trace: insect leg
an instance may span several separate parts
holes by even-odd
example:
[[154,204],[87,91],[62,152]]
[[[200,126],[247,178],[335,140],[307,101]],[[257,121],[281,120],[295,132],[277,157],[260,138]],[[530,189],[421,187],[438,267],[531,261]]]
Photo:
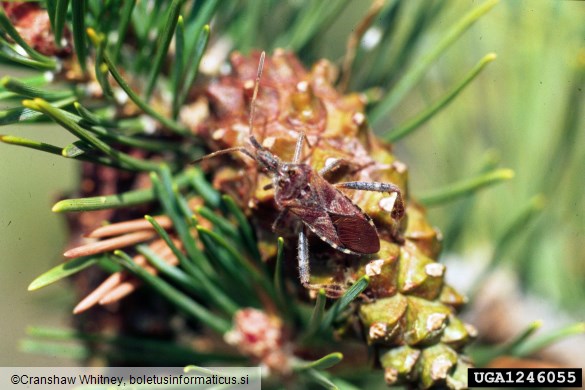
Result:
[[298,264],[300,280],[302,284],[306,288],[311,288],[310,281],[309,249],[308,242],[304,226],[302,226],[299,233],[298,238]]
[[262,75],[265,59],[265,52],[263,51],[260,56],[256,77],[254,84],[253,94],[250,105],[249,126],[249,139],[252,145],[257,149],[262,149],[262,147],[254,135],[254,123],[256,106],[256,102],[258,94],[260,81]]
[[201,157],[191,162],[191,163],[195,164],[207,159],[212,158],[219,155],[230,153],[236,151],[242,152],[243,153],[249,157],[255,160],[256,160],[256,157],[249,151],[243,147],[232,147],[234,148],[230,148],[217,151]]
[[305,132],[303,128],[299,133],[296,143],[294,155],[292,162],[292,163],[296,164],[300,163],[303,146],[303,144],[305,140]]
[[[370,163],[363,165],[357,165],[348,160],[344,158],[332,158],[326,160],[326,165],[320,170],[317,172],[322,176],[324,176],[339,168],[344,165],[348,167],[356,166],[349,171],[352,173],[356,173],[374,163]],[[333,160],[331,163],[327,161]]]
[[265,52],[263,51],[260,56],[257,72],[256,78],[254,84],[254,89],[250,107],[249,128],[250,136],[251,140],[255,140],[253,133],[253,127],[255,114],[256,102],[261,77],[264,65],[265,59]]
[[298,240],[298,261],[299,275],[301,283],[306,289],[313,290],[318,290],[324,288],[326,296],[333,298],[339,298],[345,290],[342,285],[336,284],[327,285],[317,284],[310,284],[310,264],[308,240],[306,234],[305,226],[302,226],[299,233]]
[[404,205],[400,188],[395,185],[390,183],[374,182],[346,182],[342,183],[333,184],[337,187],[358,190],[381,192],[384,192],[396,194],[396,198],[393,209],[391,214],[394,219],[399,220],[403,217],[405,212]]
[[338,168],[344,163],[346,163],[346,160],[339,158],[340,159],[335,159],[332,163],[324,165],[326,166],[322,168],[322,169],[318,171],[319,175],[323,176],[332,171],[333,171]]

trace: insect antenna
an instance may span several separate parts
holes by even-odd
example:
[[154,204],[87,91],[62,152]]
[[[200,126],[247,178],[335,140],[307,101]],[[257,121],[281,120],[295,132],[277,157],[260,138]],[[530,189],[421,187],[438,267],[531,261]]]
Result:
[[[263,51],[260,56],[259,64],[255,81],[253,94],[251,102],[250,111],[249,123],[250,141],[255,148],[261,149],[262,147],[253,135],[253,123],[255,112],[255,108],[257,96],[259,88],[259,84],[263,69],[265,58],[265,51]],[[231,148],[225,149],[208,154],[192,161],[193,164],[224,154],[233,152],[238,151],[243,153],[255,160],[258,159],[249,151],[243,147],[233,147]]]
[[231,148],[225,149],[214,152],[201,157],[192,161],[193,164],[198,163],[204,160],[215,157],[219,155],[225,154],[238,151],[243,153],[256,161],[256,157],[249,151],[246,148],[242,147],[233,147]]
[[262,51],[260,56],[258,68],[256,77],[254,85],[254,89],[250,107],[249,126],[250,137],[250,141],[255,148],[261,148],[260,144],[254,136],[253,133],[253,124],[255,115],[256,101],[259,88],[260,79],[262,74],[264,65],[265,57],[265,51]]

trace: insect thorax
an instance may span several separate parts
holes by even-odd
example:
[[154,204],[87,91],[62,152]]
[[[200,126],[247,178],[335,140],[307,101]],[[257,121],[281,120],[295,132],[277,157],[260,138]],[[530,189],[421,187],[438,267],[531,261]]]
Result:
[[282,202],[289,202],[293,200],[301,200],[310,195],[310,187],[309,185],[313,171],[309,165],[305,164],[284,163],[280,166],[278,171],[273,178],[275,190],[275,198],[278,204],[282,204]]

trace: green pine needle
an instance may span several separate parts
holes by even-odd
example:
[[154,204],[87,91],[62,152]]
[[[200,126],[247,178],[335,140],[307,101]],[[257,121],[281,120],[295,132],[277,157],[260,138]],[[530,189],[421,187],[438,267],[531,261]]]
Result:
[[367,287],[369,285],[370,279],[366,274],[359,279],[343,294],[341,298],[336,301],[333,305],[325,314],[323,318],[320,329],[322,331],[329,328],[341,313],[352,303]]
[[326,297],[324,289],[320,289],[318,293],[314,308],[310,318],[309,323],[304,334],[302,338],[306,340],[314,336],[318,331],[322,322],[325,313]]
[[206,179],[200,169],[195,168],[190,170],[190,182],[191,186],[196,192],[200,196],[201,196],[207,205],[212,208],[217,208],[220,206],[222,199],[222,195],[215,189],[214,189]]
[[103,118],[97,115],[89,109],[85,107],[79,102],[74,102],[74,106],[80,117],[87,122],[92,125],[98,125],[112,127],[117,127],[117,122]]
[[72,345],[68,345],[60,343],[24,339],[19,342],[19,350],[25,353],[50,357],[52,359],[59,358],[69,359],[73,361],[84,361],[92,357],[93,353],[88,346],[76,344]]
[[[0,110],[0,126],[22,122],[28,122],[40,119],[44,117],[43,113],[37,111],[26,107],[19,107],[6,110]],[[64,108],[69,106],[76,100],[75,96],[70,98],[65,99],[58,101],[53,101],[52,105],[57,108]]]
[[109,166],[121,169],[129,169],[124,167],[105,156],[95,156],[77,152],[75,153],[67,148],[74,148],[74,145],[70,145],[66,148],[62,148],[57,146],[21,137],[8,135],[0,135],[0,141],[7,144],[20,146],[53,154],[69,158],[72,158],[97,164]]
[[28,291],[34,291],[77,273],[95,264],[99,261],[104,260],[104,257],[100,257],[91,256],[89,257],[82,257],[60,264],[39,276],[32,281],[28,287]]
[[[173,282],[180,286],[186,291],[193,293],[196,296],[207,302],[212,302],[227,315],[231,317],[239,308],[225,293],[222,289],[219,288],[203,275],[199,271],[191,276],[179,269],[168,264],[146,245],[139,245],[136,250],[146,257],[149,262],[163,275],[167,277]],[[182,265],[189,264],[181,253]],[[152,221],[157,222],[153,219]]]
[[326,389],[333,390],[338,390],[338,387],[322,372],[314,369],[310,369],[303,372],[311,381],[316,383]]
[[[52,208],[52,212],[71,212],[92,211],[108,209],[113,209],[131,207],[155,201],[157,199],[154,187],[145,189],[134,190],[117,194],[93,197],[72,199],[67,199],[57,202]],[[188,185],[189,179],[189,171],[178,174],[172,179],[178,188],[184,188]]]
[[429,53],[415,63],[392,89],[375,107],[369,116],[369,118],[372,124],[377,124],[395,107],[414,86],[421,79],[424,74],[444,52],[448,47],[452,44],[472,25],[482,16],[492,9],[500,0],[487,0],[465,15],[461,20],[451,27]]
[[235,218],[238,223],[239,229],[242,236],[243,236],[244,242],[247,246],[250,253],[253,257],[259,261],[261,257],[257,246],[256,241],[255,235],[253,229],[245,215],[236,203],[233,198],[227,195],[223,195],[222,198],[223,201],[230,212]]
[[114,258],[117,262],[152,288],[188,315],[193,319],[199,321],[211,329],[221,334],[226,333],[231,327],[230,322],[214,314],[209,310],[190,298],[186,295],[175,288],[170,284],[157,277],[152,275],[144,269],[133,262],[131,258],[119,250],[116,250]]
[[68,116],[65,112],[58,108],[41,99],[37,98],[33,100],[25,100],[22,104],[27,108],[41,112],[50,117],[74,135],[91,145],[122,165],[130,168],[147,171],[151,171],[158,168],[158,164],[144,160],[137,159],[125,153],[116,150],[106,143],[93,135],[73,121]]
[[[286,306],[286,294],[284,282],[284,240],[282,237],[278,237],[277,242],[277,253],[273,281],[274,288],[276,292],[276,297],[281,307],[289,309],[287,304]],[[289,314],[290,310],[285,310],[285,313]]]
[[196,279],[184,272],[178,267],[173,266],[169,264],[146,245],[137,245],[136,248],[137,252],[144,256],[154,268],[155,268],[164,276],[174,283],[175,283],[186,291],[197,295],[202,293],[202,288]]
[[169,168],[163,164],[159,170],[159,175],[153,172],[150,176],[158,198],[166,214],[171,218],[175,230],[182,242],[187,253],[189,260],[196,266],[201,268],[209,277],[214,273],[209,265],[208,261],[203,253],[198,247],[190,231],[190,227],[187,221],[181,214],[178,206],[176,202],[176,197],[173,191],[173,183]]
[[239,273],[245,272],[249,276],[251,280],[247,281],[248,283],[252,281],[260,284],[260,285],[269,296],[274,296],[275,294],[273,285],[268,279],[266,275],[257,269],[239,252],[222,237],[218,234],[203,227],[197,225],[197,230],[202,239],[208,240],[212,241],[215,246],[222,248],[229,257],[226,261],[235,266],[240,271],[235,271]]
[[200,206],[196,208],[196,212],[206,219],[209,220],[218,231],[227,237],[241,245],[238,246],[243,246],[243,241],[241,236],[234,224],[225,218],[220,215],[215,211],[211,209],[204,206]]
[[506,344],[495,347],[479,348],[474,352],[474,361],[480,366],[484,366],[496,358],[500,356],[510,355],[516,349],[527,341],[536,331],[542,327],[542,321],[534,321],[523,331]]
[[16,51],[5,41],[0,38],[0,57],[10,63],[14,63],[19,64],[40,70],[54,70],[57,66],[56,62],[42,61],[24,56],[20,54]]
[[[200,352],[188,347],[166,341],[143,337],[132,337],[125,335],[108,335],[95,333],[83,332],[71,329],[66,329],[42,327],[29,327],[26,332],[27,336],[43,340],[51,340],[60,341],[64,343],[73,341],[103,345],[117,348],[116,353],[125,350],[139,351],[139,353],[149,356],[149,360],[153,362],[160,362],[161,355],[182,365],[184,361],[201,362],[214,362],[219,361],[244,363],[244,359],[238,355],[206,353]],[[67,344],[59,344],[63,347]]]
[[[188,134],[188,130],[181,125],[170,119],[165,117],[156,111],[147,103],[136,94],[122,76],[117,67],[109,56],[107,52],[103,52],[103,59],[109,71],[118,84],[133,102],[146,113],[151,116],[156,120],[169,129],[179,134],[184,135]],[[88,34],[95,46],[99,48],[102,42],[100,38],[93,29],[88,29]]]
[[61,152],[62,156],[69,158],[75,158],[83,155],[87,153],[92,151],[92,147],[88,144],[83,141],[76,141],[66,146]]
[[172,38],[175,32],[178,20],[184,0],[173,0],[168,9],[166,21],[163,22],[163,31],[158,33],[159,38],[155,55],[152,61],[149,75],[147,79],[146,86],[144,93],[145,100],[149,101],[152,95],[156,82],[158,78],[164,61],[165,61]]
[[247,271],[242,269],[232,255],[225,246],[218,244],[211,236],[209,231],[200,226],[196,226],[199,238],[203,244],[207,255],[213,262],[213,268],[221,277],[222,282],[226,289],[230,289],[233,286],[238,286],[238,294],[241,302],[246,302],[246,306],[255,306],[259,305],[259,301],[257,292],[254,283],[252,283],[253,277]]
[[208,44],[210,33],[210,29],[209,25],[205,25],[197,35],[197,40],[193,42],[194,46],[190,51],[192,55],[185,69],[181,78],[182,82],[181,88],[178,92],[177,96],[174,97],[173,106],[173,112],[178,114],[180,107],[182,107],[186,100],[190,89],[197,75],[201,60]]
[[5,88],[5,89],[23,97],[30,98],[39,98],[47,100],[60,100],[75,98],[75,92],[66,90],[52,91],[38,88],[38,87],[25,83],[7,76],[0,80],[0,85]]
[[323,370],[332,367],[340,362],[343,358],[343,353],[336,352],[327,355],[315,361],[309,362],[296,362],[293,367],[294,371],[299,372],[312,369],[317,370]]
[[77,56],[78,61],[83,72],[85,73],[87,69],[87,57],[86,26],[85,27],[86,19],[85,17],[86,13],[86,0],[72,0],[72,31],[74,46]]
[[182,88],[183,74],[185,63],[185,30],[183,17],[179,15],[175,35],[175,52],[174,65],[171,77],[172,81],[172,86],[173,98],[172,107],[173,111],[172,116],[175,121],[178,117],[181,105],[179,101]]
[[529,226],[534,220],[543,210],[546,204],[546,199],[541,193],[530,199],[531,200],[514,215],[506,226],[495,243],[492,255],[488,263],[481,272],[477,275],[476,280],[472,285],[472,289],[468,293],[469,300],[473,301],[481,289],[482,285],[481,281],[487,280],[488,276],[501,262],[505,257],[503,256],[509,248],[510,244],[516,241],[519,235],[526,231]]
[[57,155],[61,155],[62,148],[53,145],[38,141],[36,141],[21,137],[9,135],[0,135],[0,141],[7,144],[16,145],[25,147]]
[[323,32],[335,19],[346,4],[348,0],[333,0],[324,2],[317,1],[311,2],[303,8],[299,16],[292,27],[290,32],[284,35],[278,42],[277,46],[284,46],[298,52],[310,42],[312,38]]
[[481,72],[485,67],[488,64],[496,59],[496,56],[493,52],[483,57],[471,70],[463,79],[450,90],[443,97],[413,118],[391,130],[384,136],[384,139],[389,142],[396,142],[412,132],[432,118],[436,114],[443,109],[448,106],[450,102],[456,98]]
[[101,87],[104,97],[112,99],[114,95],[110,84],[108,78],[108,67],[104,63],[104,53],[106,49],[107,44],[107,40],[105,34],[96,34],[92,35],[93,30],[88,28],[87,32],[92,40],[92,41],[96,47],[95,66],[95,75],[97,80]]
[[[62,36],[65,24],[66,18],[69,2],[69,0],[55,0],[54,25],[53,24],[54,30],[54,34],[55,42],[58,47],[61,47]],[[75,0],[73,1],[79,1]]]
[[117,32],[117,40],[112,52],[112,56],[114,63],[118,63],[119,58],[122,46],[125,40],[125,39],[131,19],[134,8],[137,2],[135,1],[124,1],[122,7],[121,16],[118,27]]
[[523,357],[532,356],[541,350],[553,344],[558,341],[565,339],[572,336],[585,334],[585,322],[580,322],[578,323],[572,324],[557,330],[548,332],[548,333],[538,337],[534,337],[514,346],[511,352],[512,356]]
[[449,185],[447,187],[438,189],[430,193],[422,195],[419,198],[420,202],[426,206],[436,206],[464,197],[472,195],[481,189],[503,181],[512,179],[514,176],[514,172],[509,169],[498,169],[470,179],[466,179]]
[[39,53],[30,46],[20,35],[14,27],[4,11],[4,8],[0,8],[0,28],[10,36],[32,59],[42,63],[45,63],[53,68],[56,67],[56,63],[54,59],[43,55]]

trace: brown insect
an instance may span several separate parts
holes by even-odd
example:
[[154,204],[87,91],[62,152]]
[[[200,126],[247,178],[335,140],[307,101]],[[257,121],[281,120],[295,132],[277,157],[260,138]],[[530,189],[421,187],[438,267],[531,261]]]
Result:
[[252,134],[255,105],[266,53],[261,53],[251,104],[249,122],[251,151],[244,147],[237,147],[221,150],[200,158],[196,162],[223,154],[238,151],[255,160],[272,178],[272,183],[265,188],[274,188],[275,202],[282,211],[274,223],[273,228],[288,213],[295,215],[302,224],[298,234],[298,264],[301,283],[307,288],[315,289],[322,287],[310,284],[309,251],[306,228],[335,249],[351,255],[365,255],[377,253],[380,249],[380,240],[373,220],[337,188],[393,193],[396,194],[392,216],[396,220],[400,220],[404,214],[404,206],[400,189],[392,183],[370,182],[347,182],[332,184],[323,178],[325,174],[335,169],[342,163],[341,158],[317,172],[308,164],[300,162],[305,135],[302,131],[298,137],[292,162],[284,162],[258,142]]

